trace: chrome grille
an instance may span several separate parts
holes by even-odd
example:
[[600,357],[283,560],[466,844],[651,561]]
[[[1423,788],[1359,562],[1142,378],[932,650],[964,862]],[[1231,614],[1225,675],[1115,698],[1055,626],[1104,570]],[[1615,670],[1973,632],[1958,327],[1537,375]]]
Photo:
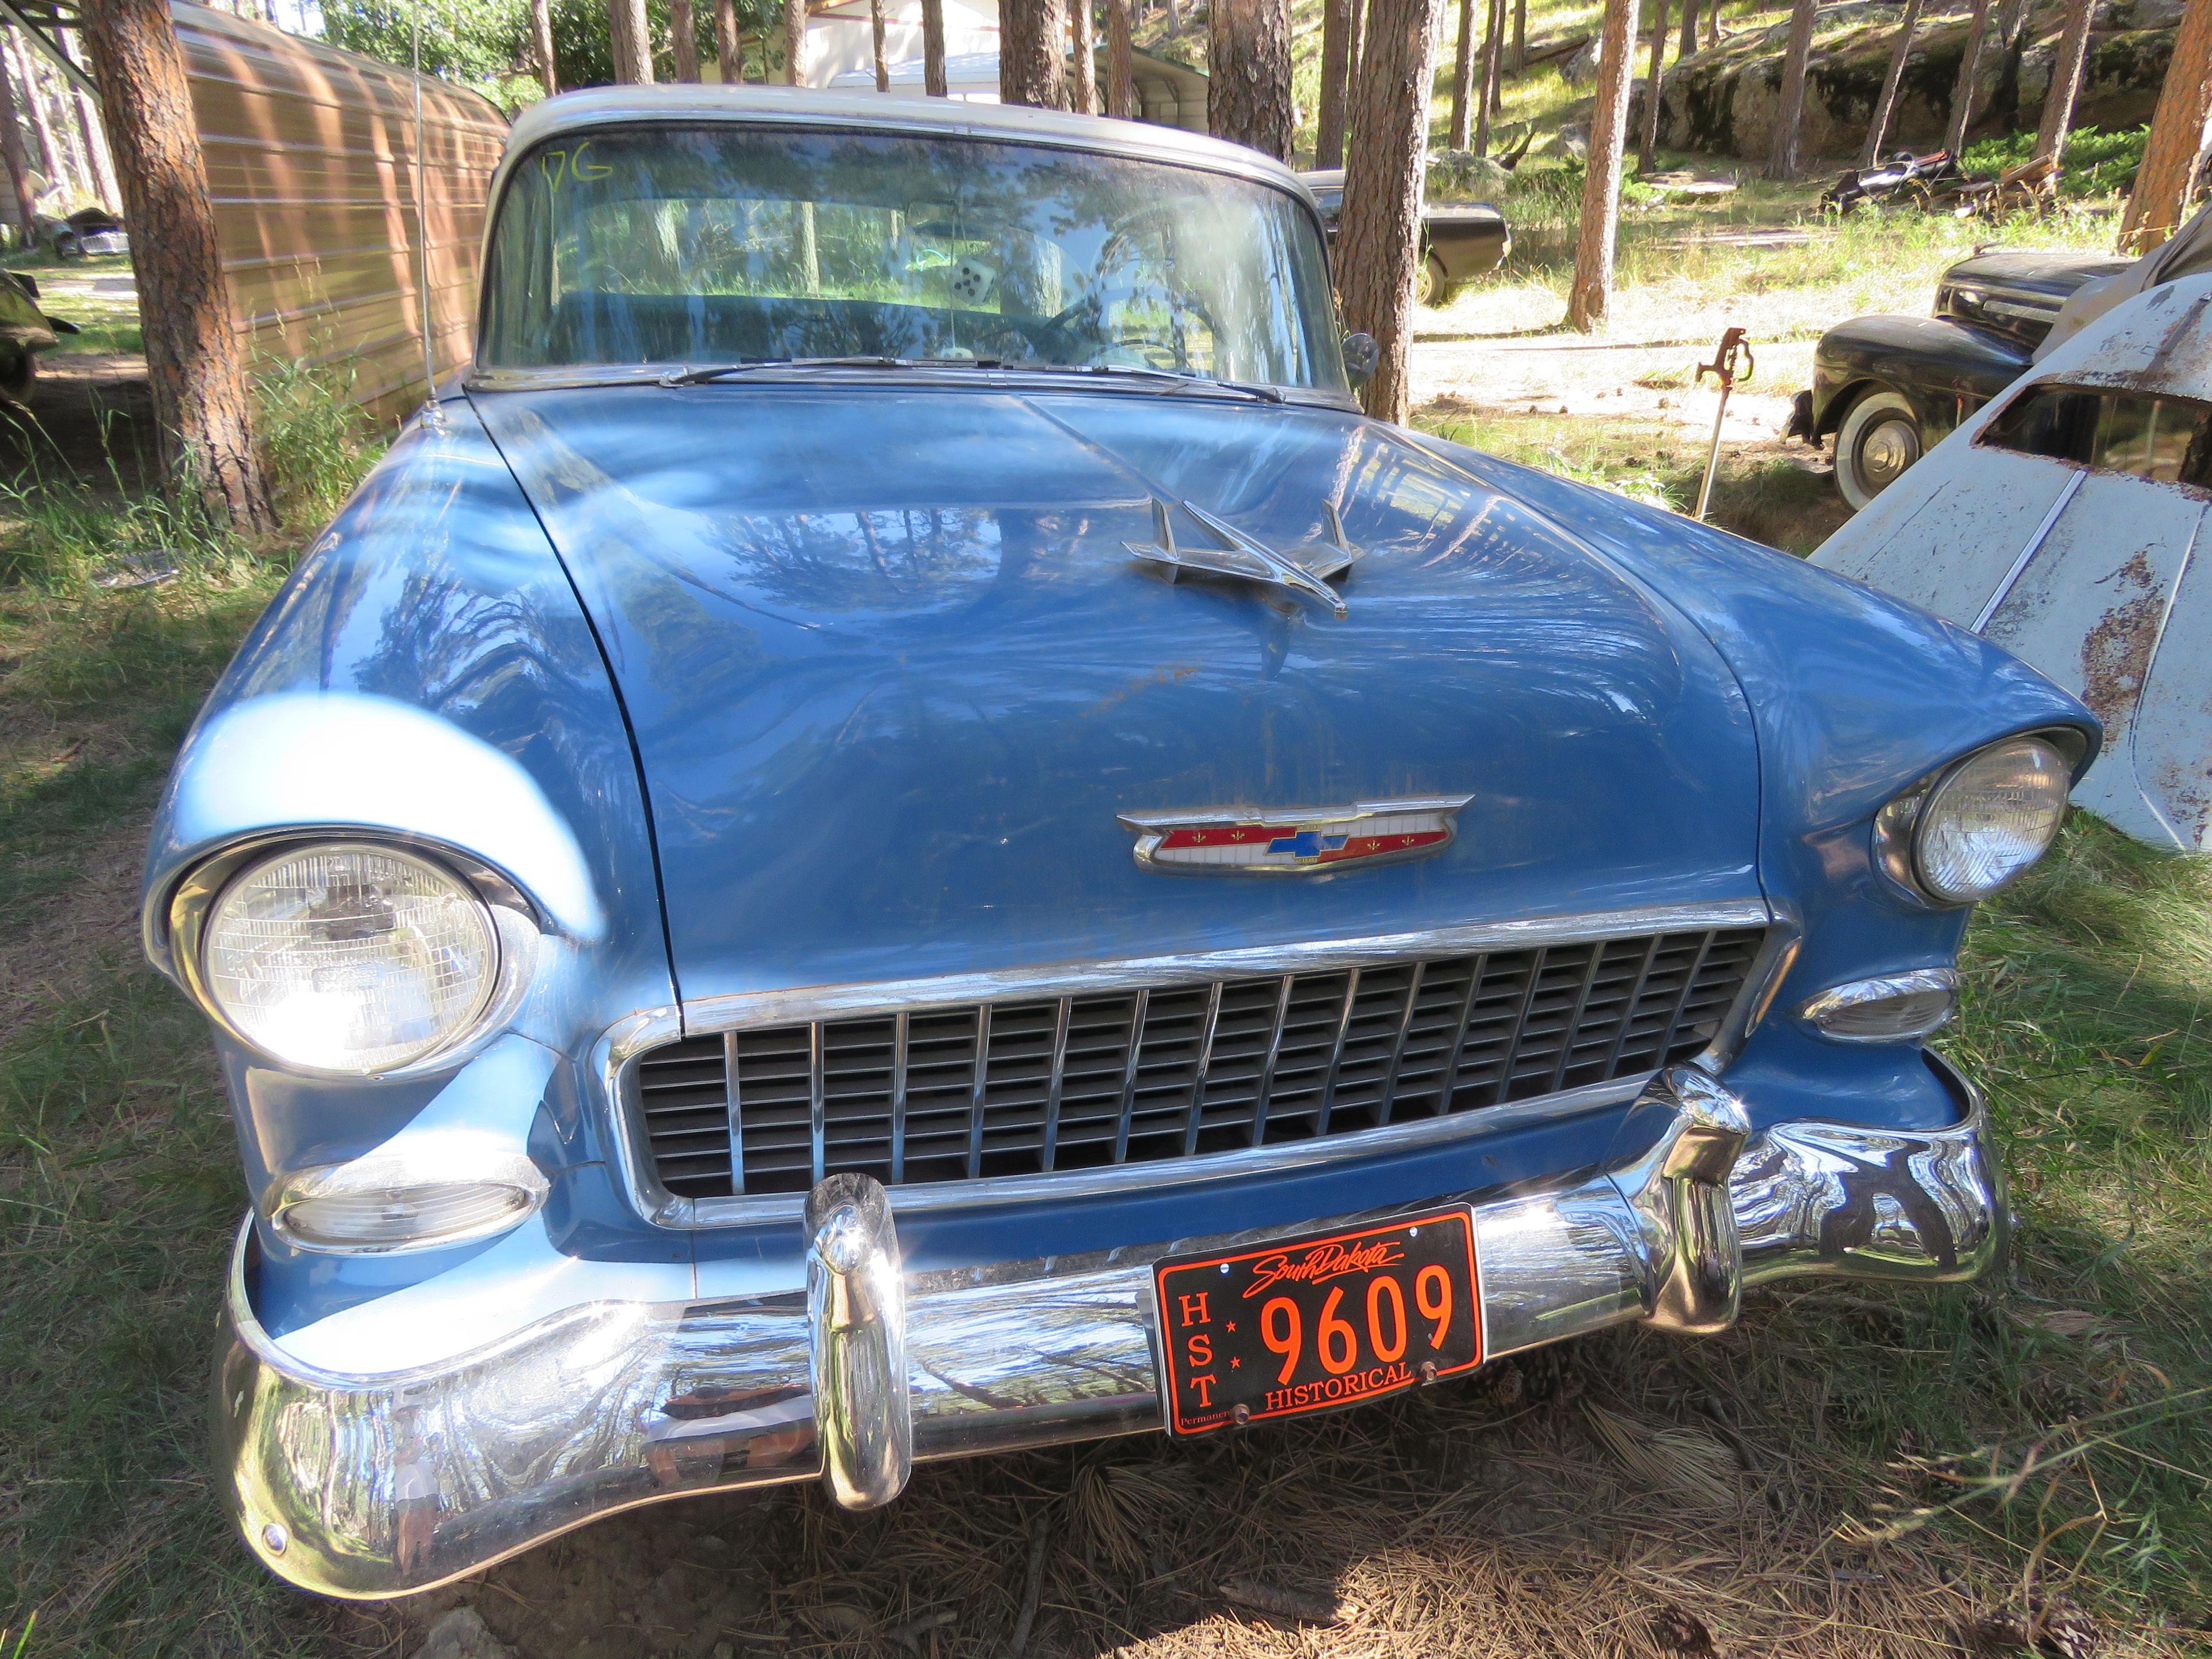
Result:
[[689,1198],[803,1192],[825,1174],[855,1170],[897,1185],[1082,1170],[1275,1145],[1468,1111],[1645,1073],[1705,1049],[1741,994],[1765,933],[1755,927],[1607,938],[1317,971],[990,1002],[754,1028],[682,1041],[646,1052],[636,1064],[637,1101],[655,1175],[669,1194]]

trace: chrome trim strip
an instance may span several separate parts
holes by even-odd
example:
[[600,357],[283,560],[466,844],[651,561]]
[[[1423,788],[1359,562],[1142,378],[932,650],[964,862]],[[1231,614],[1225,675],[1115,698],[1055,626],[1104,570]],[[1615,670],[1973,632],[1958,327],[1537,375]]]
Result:
[[989,1066],[993,1005],[986,1001],[978,1009],[975,1059],[972,1079],[967,1172],[969,1181],[980,1179]]
[[[1553,1092],[1560,1088],[1573,1057],[1573,1036],[1579,1025],[1603,960],[1603,945],[1593,946],[1590,959],[1577,992],[1575,1003],[1563,1030],[1559,1055],[1546,1092]],[[1675,1005],[1678,1012],[1695,983],[1694,970],[1684,987],[1684,997]],[[1711,941],[1700,948],[1700,965]]]
[[1764,901],[1745,900],[1705,905],[1659,906],[1586,915],[1542,917],[1512,922],[1480,923],[1381,935],[1144,957],[1054,964],[924,978],[740,993],[686,1000],[683,1006],[685,1030],[694,1036],[735,1026],[781,1024],[863,1014],[988,1002],[1015,995],[1037,1000],[1054,995],[1090,995],[1119,989],[1196,984],[1219,978],[1260,977],[1381,964],[1410,956],[1464,954],[1494,949],[1522,949],[1616,934],[1765,926],[1776,919]]
[[1055,1019],[1042,1132],[1042,1163],[1045,1173],[1054,1170],[1065,1076],[1066,1055],[1073,999],[1061,998],[1055,1004]]
[[1969,627],[1971,632],[1980,635],[2016,585],[2087,476],[2085,471],[2074,471],[2036,529],[2033,532]]
[[1142,1047],[1149,1006],[1149,988],[1140,987],[1135,991],[1120,1111],[1117,1123],[1113,1162],[1116,1168],[1124,1165],[1132,1125],[1136,1087],[1140,1066]]
[[1616,1064],[1632,1029],[1636,1006],[1646,986],[1660,944],[1660,936],[1654,935],[1648,945],[1646,953],[1626,999],[1613,1042],[1608,1051],[1605,1063],[1607,1070]]
[[1376,1124],[1387,1125],[1390,1120],[1396,1086],[1425,976],[1426,961],[1415,961],[1410,977],[1377,1107]]
[[891,1170],[893,1184],[903,1182],[906,1149],[909,1045],[909,1015],[902,1010],[894,1016],[894,1057],[893,1063]]
[[734,1030],[724,1034],[723,1043],[726,1085],[726,1110],[730,1140],[731,1178],[735,1194],[742,1196],[744,1191],[743,1123],[738,1046],[739,1035]]
[[1296,976],[1285,975],[1279,983],[1272,1028],[1255,1090],[1250,1146],[1263,1146],[1270,1108],[1273,1080],[1286,1025],[1288,1011]]
[[[818,1023],[809,1027],[809,1111],[811,1182],[818,1184],[824,1176],[826,1158],[826,1112],[823,1029]],[[741,1156],[741,1149],[733,1149]]]
[[1356,1006],[1362,969],[1356,966],[1350,969],[1318,1106],[1315,1135],[1316,1139],[1328,1135],[1334,1109],[1341,1062],[1348,1038],[1350,1023]]
[[1443,1110],[1448,1113],[1451,1099],[1455,1092],[1462,1059],[1467,1030],[1490,961],[1487,951],[1474,957],[1467,993],[1459,1011],[1451,1046],[1442,1074],[1440,1104]]
[[[1960,975],[1951,967],[1936,967],[1867,978],[1836,986],[1808,1000],[1798,1011],[1798,1018],[1811,1024],[1827,1040],[1850,1044],[1880,1044],[1923,1040],[1948,1024],[1956,1014]],[[1948,1000],[1934,1016],[1883,1033],[1844,1032],[1832,1028],[1832,1019],[1868,1005],[1929,994],[1942,994]]]
[[[847,1390],[852,1453],[836,1456],[856,1496],[882,1490],[899,1472],[897,1374],[903,1374],[915,1460],[966,1456],[1158,1428],[1159,1409],[1147,1308],[1152,1261],[1170,1251],[1237,1248],[1328,1224],[1380,1219],[1449,1201],[1474,1206],[1488,1353],[1495,1357],[1631,1322],[1692,1332],[1723,1326],[1739,1287],[1811,1274],[1936,1284],[1972,1279],[2001,1257],[2006,1232],[2002,1181],[1978,1095],[1945,1060],[1926,1060],[1960,1101],[1960,1121],[1919,1130],[1795,1121],[1774,1125],[1735,1152],[1746,1106],[1710,1074],[1671,1067],[1636,1108],[1659,1120],[1643,1154],[1542,1191],[1445,1194],[1291,1227],[1136,1243],[1075,1256],[963,1267],[903,1278],[905,1366],[887,1365],[884,1388]],[[825,1463],[811,1376],[867,1354],[824,1345],[805,1299],[790,1291],[710,1303],[583,1302],[451,1361],[398,1372],[338,1376],[297,1364],[258,1322],[247,1285],[255,1231],[249,1217],[234,1250],[214,1423],[224,1497],[251,1552],[289,1582],[334,1596],[380,1598],[435,1588],[607,1513],[702,1492],[814,1479]],[[873,1342],[865,1318],[837,1328]]]
[[1202,1117],[1207,1078],[1218,1023],[1224,992],[1223,981],[1217,980],[1211,986],[1185,1125],[1184,1152],[1185,1157],[1195,1156]]

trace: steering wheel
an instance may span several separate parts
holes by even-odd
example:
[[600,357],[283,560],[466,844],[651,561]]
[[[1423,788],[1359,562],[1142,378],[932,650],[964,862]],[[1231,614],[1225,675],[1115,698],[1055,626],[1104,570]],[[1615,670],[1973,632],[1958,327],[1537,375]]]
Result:
[[1196,297],[1181,290],[1140,286],[1124,277],[1096,289],[1046,321],[1040,331],[1040,344],[1066,361],[1079,359],[1083,367],[1106,362],[1105,353],[1134,349],[1144,356],[1148,367],[1184,372],[1190,367],[1179,344],[1147,334],[1122,334],[1109,341],[1084,341],[1075,334],[1075,325],[1088,317],[1096,326],[1111,301],[1138,298],[1156,292],[1164,296],[1177,337],[1186,332],[1185,318],[1196,319],[1210,333],[1219,333],[1210,313]]

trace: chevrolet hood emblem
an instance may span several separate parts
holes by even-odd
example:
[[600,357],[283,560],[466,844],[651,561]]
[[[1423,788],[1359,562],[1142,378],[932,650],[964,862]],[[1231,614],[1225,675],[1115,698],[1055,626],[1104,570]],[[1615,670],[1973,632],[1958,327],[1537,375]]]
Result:
[[1423,857],[1439,852],[1455,840],[1456,814],[1474,799],[1470,796],[1398,798],[1334,806],[1247,807],[1130,812],[1119,815],[1121,824],[1136,833],[1135,861],[1146,869],[1205,874],[1315,873],[1355,864],[1368,865]]

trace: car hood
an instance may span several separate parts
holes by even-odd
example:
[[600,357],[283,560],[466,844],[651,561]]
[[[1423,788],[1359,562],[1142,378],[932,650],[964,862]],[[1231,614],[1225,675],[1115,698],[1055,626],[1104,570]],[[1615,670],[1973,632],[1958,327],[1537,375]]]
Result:
[[2130,261],[2112,257],[2085,255],[2077,252],[1993,252],[1958,262],[1947,270],[1942,281],[1948,285],[1966,285],[2009,295],[2061,301],[2085,283],[2124,269]]
[[[474,400],[567,565],[599,635],[632,728],[654,828],[674,968],[684,998],[1405,933],[1437,927],[1756,899],[1757,753],[1741,692],[1705,637],[1644,586],[1559,526],[1382,425],[1344,411],[1178,395],[748,383],[477,393]],[[1455,843],[1423,860],[1297,877],[1169,875],[1139,867],[1121,813],[1466,795]],[[1126,550],[1154,538],[1155,502],[1188,500],[1276,548],[1314,543],[1333,499],[1362,558],[1342,581],[1343,618],[1278,589],[1210,577],[1169,583]],[[1174,533],[1187,546],[1209,538],[1179,506]]]

